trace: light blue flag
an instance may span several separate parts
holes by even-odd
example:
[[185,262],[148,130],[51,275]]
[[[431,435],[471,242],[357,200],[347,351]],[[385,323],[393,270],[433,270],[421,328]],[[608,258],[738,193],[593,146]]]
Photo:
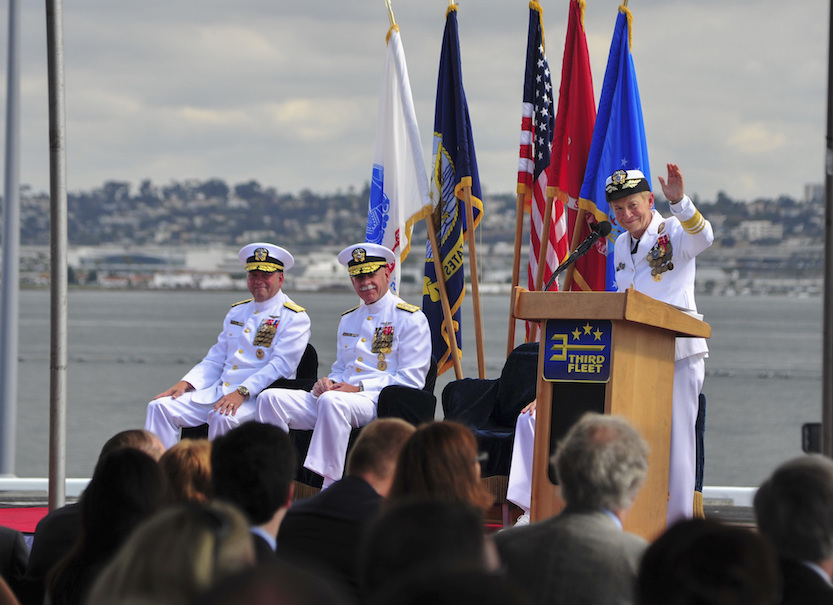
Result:
[[613,228],[606,241],[607,260],[605,282],[607,291],[615,290],[615,273],[613,265],[613,244],[616,237],[624,231],[616,222],[605,197],[605,181],[615,170],[641,170],[650,184],[650,167],[641,104],[633,61],[630,51],[630,40],[632,15],[626,7],[620,6],[614,32],[590,149],[578,206],[594,215],[597,221],[609,221]]

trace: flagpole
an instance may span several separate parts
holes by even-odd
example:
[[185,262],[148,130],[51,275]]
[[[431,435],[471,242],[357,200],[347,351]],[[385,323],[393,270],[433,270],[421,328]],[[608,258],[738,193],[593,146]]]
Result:
[[[547,196],[547,201],[539,244],[538,264],[536,274],[534,285],[535,291],[541,291],[544,273],[547,261],[546,257],[550,242],[549,242],[551,227],[553,202],[555,198]],[[537,342],[538,338],[539,323],[532,323],[528,332],[527,342]]]
[[428,237],[432,247],[433,252],[432,256],[437,278],[437,284],[440,295],[443,314],[443,322],[446,328],[446,332],[449,336],[449,343],[450,353],[457,380],[462,379],[463,375],[456,335],[454,328],[453,318],[450,307],[441,257],[442,253],[437,238],[436,231],[433,220],[433,213],[425,218],[427,227]]
[[521,244],[523,236],[523,220],[525,193],[519,192],[517,196],[516,221],[515,240],[513,261],[512,280],[510,295],[510,303],[509,324],[507,346],[507,358],[514,348],[514,341],[516,324],[516,320],[514,314],[514,292],[519,283]]
[[472,293],[476,341],[478,368],[478,375],[480,379],[485,379],[485,366],[480,303],[479,294],[479,283],[475,245],[475,234],[474,221],[471,197],[471,186],[469,185],[462,188],[464,204],[465,204],[468,237],[469,259],[469,266],[472,283]]
[[[584,219],[586,212],[584,208],[579,208],[574,226],[573,237],[570,248],[570,255],[577,248],[580,242],[582,231],[582,227],[584,223]],[[569,266],[565,274],[563,286],[563,291],[569,291],[570,287],[572,283],[575,270],[575,262]]]
[[395,27],[396,23],[394,15],[392,9],[391,1],[389,0],[385,0],[391,27]]

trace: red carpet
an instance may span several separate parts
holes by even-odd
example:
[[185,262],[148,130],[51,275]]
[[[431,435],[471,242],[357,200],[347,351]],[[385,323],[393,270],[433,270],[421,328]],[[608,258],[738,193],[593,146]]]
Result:
[[48,512],[48,507],[20,507],[16,508],[4,508],[0,509],[0,525],[18,530],[24,533],[34,533],[37,524]]

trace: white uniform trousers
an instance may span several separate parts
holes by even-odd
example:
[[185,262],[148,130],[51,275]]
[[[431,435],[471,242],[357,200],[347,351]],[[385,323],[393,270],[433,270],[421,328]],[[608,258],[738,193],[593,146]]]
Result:
[[[703,386],[705,371],[705,354],[697,354],[676,361],[674,372],[669,470],[667,520],[668,527],[679,519],[692,518],[696,468],[696,439],[695,426],[699,405],[699,395]],[[530,509],[533,452],[535,428],[534,414],[520,414],[517,420],[507,493],[507,499],[526,511]]]
[[164,397],[148,403],[145,428],[157,435],[167,450],[179,441],[181,427],[195,427],[207,422],[209,426],[209,439],[213,439],[217,436],[222,435],[243,422],[255,419],[255,402],[252,398],[244,402],[237,410],[235,416],[227,416],[215,413],[213,409],[213,403],[197,403],[192,401],[190,393],[186,392],[178,398]]
[[529,513],[531,506],[531,492],[533,461],[535,424],[536,411],[521,414],[517,417],[506,499],[521,508],[525,513]]
[[699,404],[699,395],[702,389],[705,373],[705,354],[697,354],[675,361],[674,375],[669,468],[669,498],[667,512],[667,527],[681,519],[691,518],[693,514],[693,502],[696,473],[696,434],[695,427]]
[[360,392],[327,391],[317,398],[304,390],[278,389],[266,389],[258,396],[256,417],[259,422],[274,424],[286,431],[290,429],[314,430],[303,466],[325,478],[323,488],[342,478],[351,430],[366,425],[377,417],[376,397]]

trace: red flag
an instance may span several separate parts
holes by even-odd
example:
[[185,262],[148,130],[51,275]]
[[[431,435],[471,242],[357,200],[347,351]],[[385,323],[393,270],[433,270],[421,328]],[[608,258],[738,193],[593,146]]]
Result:
[[[579,225],[580,231],[578,239],[574,239],[574,230],[578,213],[578,201],[592,138],[596,112],[588,49],[583,24],[585,0],[571,0],[562,66],[561,83],[553,137],[551,165],[553,193],[549,193],[567,207],[568,241],[579,243],[590,233],[589,223],[585,220]],[[575,265],[571,290],[605,291],[605,258],[595,248],[578,260]],[[594,220],[588,213],[587,219]]]

